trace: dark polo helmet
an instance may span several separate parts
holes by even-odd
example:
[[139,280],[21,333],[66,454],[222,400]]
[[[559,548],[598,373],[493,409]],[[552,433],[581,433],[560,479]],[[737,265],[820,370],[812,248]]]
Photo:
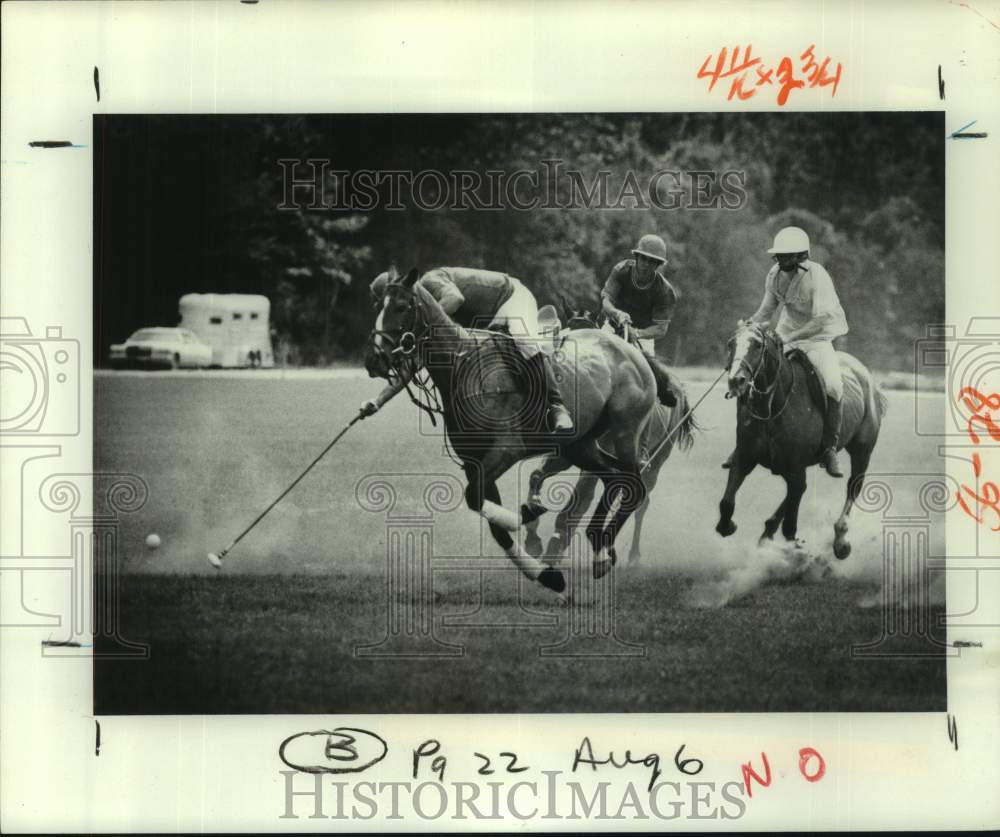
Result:
[[631,252],[635,255],[643,255],[663,263],[667,262],[667,252],[665,243],[662,238],[654,234],[646,234],[641,237],[637,245]]

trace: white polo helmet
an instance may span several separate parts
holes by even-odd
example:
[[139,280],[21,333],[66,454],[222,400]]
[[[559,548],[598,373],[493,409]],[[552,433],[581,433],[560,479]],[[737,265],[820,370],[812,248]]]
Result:
[[807,233],[799,227],[790,226],[782,229],[776,234],[772,247],[767,250],[768,254],[795,254],[810,251],[810,243]]

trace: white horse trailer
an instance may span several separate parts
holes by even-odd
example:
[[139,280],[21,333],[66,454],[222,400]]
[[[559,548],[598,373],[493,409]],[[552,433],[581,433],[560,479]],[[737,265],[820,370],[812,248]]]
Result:
[[267,297],[260,295],[236,294],[206,294],[190,293],[181,297],[179,302],[180,326],[189,329],[212,348],[212,367],[274,367],[274,361],[269,322],[270,303]]

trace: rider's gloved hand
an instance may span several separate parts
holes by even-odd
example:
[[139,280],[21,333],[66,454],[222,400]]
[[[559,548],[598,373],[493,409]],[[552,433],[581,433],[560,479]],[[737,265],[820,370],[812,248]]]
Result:
[[363,403],[360,408],[360,414],[362,418],[365,418],[374,415],[380,409],[378,404],[373,400],[368,400]]

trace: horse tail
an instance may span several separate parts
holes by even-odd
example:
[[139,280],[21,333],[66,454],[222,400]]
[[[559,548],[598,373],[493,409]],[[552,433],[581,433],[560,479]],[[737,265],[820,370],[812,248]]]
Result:
[[695,418],[693,410],[690,410],[689,401],[683,388],[678,384],[674,388],[677,398],[677,404],[672,410],[667,433],[676,434],[675,441],[678,448],[685,451],[690,449],[694,441],[693,432],[701,429]]
[[841,363],[853,371],[861,387],[861,392],[866,408],[865,413],[879,423],[888,410],[888,399],[877,383],[872,373],[855,356],[842,352],[837,352]]
[[873,388],[875,393],[876,409],[878,417],[881,420],[886,414],[888,407],[888,400],[884,392],[873,383]]

